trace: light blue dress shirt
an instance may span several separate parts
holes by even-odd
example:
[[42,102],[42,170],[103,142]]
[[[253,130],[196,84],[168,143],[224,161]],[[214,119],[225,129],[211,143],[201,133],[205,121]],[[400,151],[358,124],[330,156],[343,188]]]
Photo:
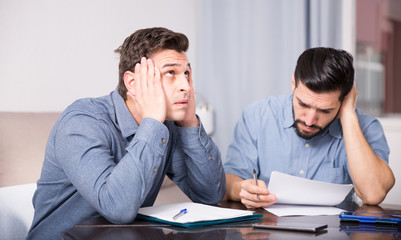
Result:
[[80,222],[89,218],[101,215],[116,224],[133,222],[139,208],[153,205],[166,173],[195,203],[216,204],[221,201],[225,191],[225,177],[219,150],[215,144],[207,135],[202,125],[198,127],[177,127],[173,121],[167,121],[163,124],[151,118],[144,118],[139,127],[116,89],[110,95],[99,98],[85,99],[78,100],[65,110],[54,126],[48,140],[42,171],[33,200],[35,211],[34,219],[27,239],[61,239],[62,233]]
[[[244,179],[251,179],[253,170],[256,169],[260,180],[264,180],[268,186],[272,171],[277,171],[304,178],[327,182],[343,184],[353,183],[348,168],[346,152],[340,120],[336,118],[329,126],[312,139],[306,140],[298,136],[293,127],[294,120],[292,108],[292,95],[286,96],[269,97],[251,104],[244,109],[242,116],[236,125],[234,132],[234,138],[227,151],[227,158],[224,164],[225,174],[234,174]],[[381,124],[374,118],[356,110],[358,118],[363,134],[374,152],[388,164],[389,148]],[[366,176],[370,176],[367,171]]]

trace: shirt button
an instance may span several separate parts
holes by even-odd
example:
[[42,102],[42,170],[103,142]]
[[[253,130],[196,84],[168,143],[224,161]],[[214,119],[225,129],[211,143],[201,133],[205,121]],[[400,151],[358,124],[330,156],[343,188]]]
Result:
[[305,146],[306,147],[308,148],[310,146],[309,143],[306,143]]
[[156,174],[157,170],[156,167],[155,169],[154,167],[153,172],[155,172]]
[[215,158],[212,156],[210,156],[210,160],[213,160]]
[[304,174],[304,170],[300,170],[300,174],[303,175]]
[[164,138],[162,138],[162,143],[166,143],[166,139]]
[[203,131],[202,132],[201,130],[200,135],[203,136]]

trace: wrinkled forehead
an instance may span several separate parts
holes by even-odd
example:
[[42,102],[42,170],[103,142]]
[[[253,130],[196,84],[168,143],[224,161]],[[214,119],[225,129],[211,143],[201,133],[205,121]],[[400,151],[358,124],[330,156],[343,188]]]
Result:
[[341,103],[339,99],[341,93],[340,90],[332,91],[334,92],[329,92],[317,93],[309,89],[303,84],[300,81],[298,85],[294,90],[294,98],[297,100],[301,101],[302,103],[316,108],[323,109],[337,108]]
[[189,62],[188,60],[185,52],[178,52],[174,50],[161,50],[152,54],[150,58],[154,61],[155,65],[160,68],[167,66],[178,66],[185,67],[189,66]]

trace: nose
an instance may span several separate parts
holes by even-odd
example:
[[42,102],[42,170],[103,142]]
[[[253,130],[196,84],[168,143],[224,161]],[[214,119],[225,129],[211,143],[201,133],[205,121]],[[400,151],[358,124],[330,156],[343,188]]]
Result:
[[178,83],[178,87],[180,92],[189,92],[191,88],[190,83],[189,85],[189,81],[186,75],[184,74],[182,74],[179,78]]
[[307,126],[311,126],[315,124],[317,121],[317,114],[316,110],[311,108],[312,109],[309,109],[306,113],[305,119],[304,121]]

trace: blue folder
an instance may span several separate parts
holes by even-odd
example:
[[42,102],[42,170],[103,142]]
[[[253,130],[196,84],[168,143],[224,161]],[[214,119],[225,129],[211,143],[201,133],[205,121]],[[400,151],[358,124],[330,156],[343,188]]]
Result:
[[195,222],[181,223],[173,221],[168,221],[153,217],[147,216],[140,214],[139,213],[135,219],[146,220],[157,222],[171,225],[176,226],[187,228],[193,228],[207,226],[211,225],[227,223],[234,222],[250,220],[258,219],[263,217],[263,214],[256,214],[245,216],[233,218],[216,220],[208,221],[199,221]]

